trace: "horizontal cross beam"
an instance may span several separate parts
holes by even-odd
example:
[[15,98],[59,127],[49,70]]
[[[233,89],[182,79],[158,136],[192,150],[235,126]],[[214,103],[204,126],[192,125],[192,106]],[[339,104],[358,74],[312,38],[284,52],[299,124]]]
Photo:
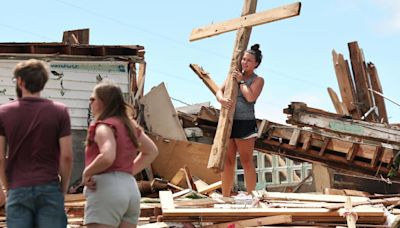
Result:
[[239,28],[255,26],[284,19],[300,15],[301,3],[299,2],[291,4],[269,10],[244,16],[219,23],[215,24],[208,25],[200,28],[193,29],[190,35],[189,40],[194,41],[232,31],[239,29]]

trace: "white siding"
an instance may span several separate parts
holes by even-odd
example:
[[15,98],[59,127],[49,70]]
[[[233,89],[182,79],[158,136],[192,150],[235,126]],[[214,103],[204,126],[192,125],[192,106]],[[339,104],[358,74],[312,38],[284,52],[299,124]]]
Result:
[[[128,63],[121,61],[49,61],[50,71],[56,72],[56,74],[63,74],[62,78],[50,72],[50,78],[44,90],[41,95],[46,98],[58,101],[68,106],[70,110],[71,118],[71,124],[73,129],[82,130],[87,128],[89,102],[88,101],[92,90],[100,77],[104,80],[109,80],[119,84],[124,93],[128,93],[129,89],[129,84]],[[20,60],[0,60],[0,104],[3,104],[15,98],[15,86],[12,80],[14,67]]]

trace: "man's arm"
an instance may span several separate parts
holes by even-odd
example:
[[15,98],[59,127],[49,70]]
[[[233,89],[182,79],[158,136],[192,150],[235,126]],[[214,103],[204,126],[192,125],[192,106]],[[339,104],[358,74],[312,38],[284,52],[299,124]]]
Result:
[[0,181],[2,186],[0,186],[0,206],[3,206],[5,203],[5,197],[6,199],[4,192],[2,191],[2,187],[4,187],[7,191],[8,187],[8,184],[5,172],[6,164],[6,140],[4,136],[0,136]]
[[72,171],[73,160],[72,143],[72,137],[73,136],[69,135],[63,137],[59,139],[60,151],[59,170],[59,174],[61,177],[61,187],[64,194],[66,194],[67,193],[70,180]]

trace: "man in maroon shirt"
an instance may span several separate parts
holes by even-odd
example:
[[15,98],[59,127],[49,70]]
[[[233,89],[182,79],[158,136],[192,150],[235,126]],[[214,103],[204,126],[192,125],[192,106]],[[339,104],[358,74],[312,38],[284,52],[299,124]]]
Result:
[[[67,107],[60,103],[43,98],[40,95],[49,77],[47,64],[42,61],[32,59],[18,63],[14,71],[14,78],[18,100],[0,106],[0,179],[4,188],[8,191],[6,204],[7,224],[8,228],[17,227],[66,227],[67,220],[64,208],[64,195],[67,191],[72,169],[72,143],[70,119]],[[5,196],[0,194],[0,201]]]

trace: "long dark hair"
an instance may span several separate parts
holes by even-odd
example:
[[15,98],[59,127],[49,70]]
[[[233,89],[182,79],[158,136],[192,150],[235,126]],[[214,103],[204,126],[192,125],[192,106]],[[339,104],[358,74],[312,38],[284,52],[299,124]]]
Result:
[[129,137],[136,148],[139,144],[137,138],[134,132],[135,132],[134,126],[132,124],[132,120],[128,117],[133,115],[133,108],[129,104],[125,102],[122,92],[119,86],[111,82],[101,82],[95,86],[94,91],[97,98],[102,102],[104,107],[103,111],[97,119],[98,120],[104,120],[110,117],[116,117],[120,119],[123,123],[127,129]]

